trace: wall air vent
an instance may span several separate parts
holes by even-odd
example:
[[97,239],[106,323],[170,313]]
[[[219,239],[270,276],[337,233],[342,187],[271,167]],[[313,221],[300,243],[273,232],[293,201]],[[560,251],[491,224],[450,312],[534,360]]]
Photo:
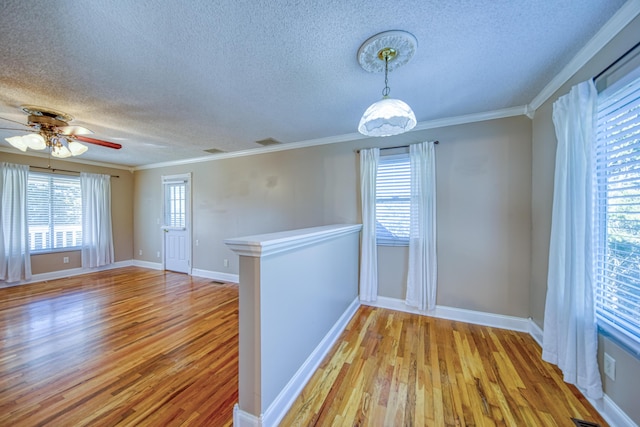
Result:
[[210,148],[212,149],[203,150],[206,152],[211,154],[215,154],[224,153],[225,151],[215,148]]
[[576,418],[571,418],[571,419],[577,427],[601,427],[600,424],[595,423],[583,420],[575,419]]
[[267,146],[281,144],[281,142],[276,140],[272,138],[267,138],[265,139],[256,141],[256,143],[261,145],[263,146]]

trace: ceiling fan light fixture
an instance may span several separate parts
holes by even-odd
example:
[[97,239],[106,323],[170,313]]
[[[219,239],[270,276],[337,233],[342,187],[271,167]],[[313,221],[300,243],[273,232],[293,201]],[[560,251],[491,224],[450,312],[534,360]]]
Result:
[[357,129],[362,135],[377,137],[391,136],[406,132],[414,128],[417,122],[415,114],[409,105],[398,99],[389,98],[390,89],[388,85],[388,72],[405,64],[413,57],[417,47],[417,39],[411,34],[404,31],[388,31],[375,35],[364,42],[358,51],[358,61],[363,69],[370,72],[385,71],[385,86],[382,92],[383,99],[369,106],[362,116]]
[[24,135],[22,138],[25,143],[30,149],[37,150],[44,150],[47,146],[45,139],[42,135],[33,133],[33,134]]
[[72,156],[77,156],[82,154],[88,150],[87,146],[76,141],[69,141],[68,144],[68,148]]
[[24,140],[22,136],[15,136],[13,137],[9,137],[4,139],[15,148],[25,153],[28,147]]
[[62,145],[58,145],[56,146],[52,146],[51,150],[51,154],[53,157],[60,158],[66,158],[72,156],[71,152],[66,146]]

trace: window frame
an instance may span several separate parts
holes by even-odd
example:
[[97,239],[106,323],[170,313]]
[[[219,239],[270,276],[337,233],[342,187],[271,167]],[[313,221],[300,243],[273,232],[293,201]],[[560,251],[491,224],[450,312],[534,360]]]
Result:
[[[593,229],[594,249],[594,310],[599,333],[611,339],[634,356],[640,359],[640,333],[636,334],[633,329],[640,329],[640,322],[635,323],[633,311],[631,311],[632,321],[632,329],[624,325],[623,316],[617,314],[620,310],[609,308],[605,310],[606,299],[615,294],[606,286],[611,286],[612,281],[619,282],[620,291],[629,294],[622,301],[637,299],[632,289],[640,290],[631,277],[623,283],[617,279],[601,280],[600,276],[605,277],[610,273],[618,274],[616,269],[609,271],[607,266],[612,258],[608,254],[611,249],[608,236],[611,225],[622,212],[611,211],[611,207],[620,206],[619,203],[610,204],[611,197],[618,198],[640,198],[640,194],[609,196],[613,191],[624,192],[622,188],[612,190],[608,175],[602,175],[613,167],[607,152],[603,146],[605,142],[598,131],[595,136],[593,186],[594,202]],[[623,59],[621,63],[596,79],[595,83],[599,93],[598,100],[597,114],[600,115],[601,108],[613,97],[633,82],[640,80],[640,52],[637,48],[631,56]],[[630,138],[631,144],[622,150],[640,149],[640,135]],[[597,161],[604,156],[607,160],[602,167]],[[640,187],[640,177],[636,177],[633,183]],[[608,196],[599,199],[604,190]],[[636,155],[632,150],[631,156],[640,158],[640,154]],[[640,202],[633,201],[633,206],[640,206]],[[639,93],[635,101],[640,101]],[[601,119],[597,119],[598,129]],[[616,215],[610,219],[609,213]],[[621,302],[617,307],[624,307]],[[618,145],[623,146],[623,141]]]
[[[36,255],[63,252],[80,251],[82,247],[82,235],[83,231],[82,210],[82,195],[80,185],[80,177],[71,175],[62,175],[40,172],[31,172],[30,170],[27,182],[27,216],[28,214],[27,223],[29,243],[29,253]],[[63,224],[56,224],[54,220],[55,216],[54,192],[54,181],[77,181],[78,189],[78,198],[80,202],[79,211],[79,218],[80,236],[75,236],[76,245],[72,246],[67,246],[55,247],[56,241],[56,225],[59,226]],[[48,226],[39,226],[42,227],[47,227],[50,236],[49,241],[49,246],[44,248],[39,248],[33,249],[31,244],[32,238],[32,227],[37,226],[30,223],[31,209],[29,185],[32,177],[41,179],[45,177],[48,181],[48,211],[47,215],[49,222]]]
[[[378,246],[409,246],[409,228],[410,216],[411,194],[410,159],[408,150],[399,153],[381,154],[378,162],[376,182],[376,241]],[[398,202],[406,203],[406,212],[403,211],[403,218],[406,224],[402,224],[406,227],[406,236],[396,236],[386,227],[379,221],[380,205],[379,199],[382,199],[379,192],[381,188],[380,183],[381,172],[381,167],[388,167],[393,163],[407,165],[402,169],[406,175],[402,177],[402,183],[406,184],[406,188],[402,187],[406,195],[394,196]],[[390,234],[380,235],[383,229],[388,231]]]

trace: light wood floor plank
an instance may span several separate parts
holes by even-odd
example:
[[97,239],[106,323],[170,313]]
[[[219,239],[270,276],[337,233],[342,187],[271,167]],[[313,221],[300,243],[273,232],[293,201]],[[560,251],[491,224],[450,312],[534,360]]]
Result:
[[0,290],[0,425],[23,426],[51,425],[56,426],[102,425],[107,426],[159,425],[228,426],[232,424],[232,407],[237,402],[238,336],[238,285],[219,283],[175,273],[128,267],[120,269]]
[[[571,417],[607,425],[576,388],[563,382],[561,373],[557,368],[542,361],[540,349],[528,334],[362,306],[358,311],[323,364],[340,375],[325,375],[323,368],[317,371],[283,420],[282,426],[323,426],[327,425],[366,426],[558,426],[574,427]],[[360,396],[357,412],[349,411],[339,396]]]
[[[0,290],[0,426],[228,426],[232,425],[232,407],[237,401],[238,285],[223,284],[179,274],[131,267]],[[324,360],[280,425],[285,426],[572,426],[570,416],[607,425],[576,389],[564,383],[558,369],[541,361],[540,350],[531,337],[526,334],[363,306],[359,309],[328,357]]]

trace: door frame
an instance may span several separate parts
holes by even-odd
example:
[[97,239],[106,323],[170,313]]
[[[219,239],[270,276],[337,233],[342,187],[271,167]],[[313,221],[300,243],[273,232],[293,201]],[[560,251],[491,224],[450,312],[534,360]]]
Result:
[[162,261],[162,270],[166,270],[166,254],[165,223],[166,214],[165,185],[173,183],[182,182],[186,184],[185,216],[186,246],[189,268],[186,274],[192,275],[193,266],[192,259],[192,217],[191,213],[192,209],[191,184],[191,172],[187,173],[171,175],[161,175],[161,221],[160,230],[162,245],[161,259]]

